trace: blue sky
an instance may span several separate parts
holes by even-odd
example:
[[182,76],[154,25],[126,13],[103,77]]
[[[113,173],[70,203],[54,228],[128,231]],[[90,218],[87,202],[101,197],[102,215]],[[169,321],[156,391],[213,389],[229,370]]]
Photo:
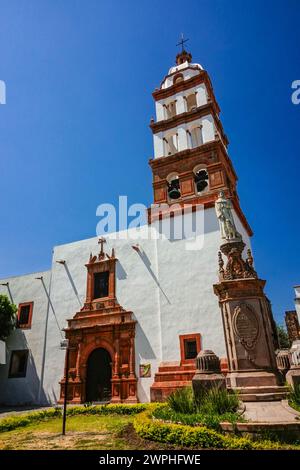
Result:
[[299,260],[299,139],[300,105],[296,106],[291,103],[291,83],[300,77],[299,45],[300,41],[299,20],[300,4],[298,0],[272,1],[202,0],[185,2],[177,0],[114,0],[0,0],[0,79],[5,81],[7,88],[7,105],[0,105],[0,193],[1,215],[0,244],[0,277],[47,269],[50,265],[52,246],[94,236],[97,222],[96,207],[103,202],[117,203],[119,194],[127,194],[130,202],[142,202],[149,206],[152,200],[151,173],[147,160],[153,155],[152,136],[148,126],[155,109],[151,93],[174,62],[178,37],[182,31],[190,40],[188,45],[195,61],[201,63],[209,72],[221,110],[221,118],[230,142],[229,151],[239,179],[238,189],[241,205],[254,232],[253,247],[257,270],[262,278],[267,279],[266,291],[272,302],[275,316],[279,319],[285,310],[293,308],[293,285],[300,284]]

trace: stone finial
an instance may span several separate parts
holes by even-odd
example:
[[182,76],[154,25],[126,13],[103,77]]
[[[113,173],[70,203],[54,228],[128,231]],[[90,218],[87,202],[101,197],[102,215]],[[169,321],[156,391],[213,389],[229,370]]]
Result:
[[282,349],[281,351],[280,349],[276,356],[276,361],[278,370],[284,374],[285,376],[286,372],[290,369],[290,354],[288,349]]
[[203,350],[198,353],[196,360],[196,365],[197,373],[220,373],[221,370],[220,365],[220,360],[213,351],[209,350]]
[[177,65],[181,65],[182,63],[186,62],[190,63],[192,61],[192,57],[191,53],[190,53],[185,50],[183,50],[183,51],[177,54],[176,57],[176,63]]
[[192,380],[192,385],[196,401],[201,402],[202,397],[212,388],[217,389],[226,389],[226,381],[224,376],[221,372],[220,361],[214,352],[210,350],[204,350],[199,352],[196,359],[196,372]]

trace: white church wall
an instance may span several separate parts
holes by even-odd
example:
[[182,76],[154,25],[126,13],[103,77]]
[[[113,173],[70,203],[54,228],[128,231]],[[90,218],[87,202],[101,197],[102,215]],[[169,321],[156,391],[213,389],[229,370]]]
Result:
[[[31,329],[23,329],[17,328],[6,341],[6,365],[0,365],[0,404],[13,405],[29,404],[41,402],[47,402],[47,397],[43,394],[41,382],[44,370],[43,353],[45,341],[45,326],[46,322],[48,301],[46,293],[41,281],[34,278],[43,276],[44,284],[48,290],[50,276],[50,272],[40,272],[22,276],[12,277],[7,279],[1,280],[1,283],[8,282],[12,297],[13,302],[17,305],[26,302],[34,302],[33,308]],[[25,350],[29,350],[26,377],[14,378],[8,378],[10,364],[11,352],[15,350]],[[8,289],[4,286],[0,286],[0,293],[8,296]]]
[[163,103],[164,105],[164,100],[160,100],[162,101],[157,101],[155,102],[156,116],[156,122],[161,121],[165,119],[165,115],[164,108]]
[[202,249],[192,251],[186,250],[186,240],[161,240],[157,242],[158,253],[160,289],[160,303],[162,327],[162,361],[180,361],[179,335],[197,333],[201,335],[202,348],[212,349],[220,356],[225,356],[225,348],[222,323],[217,298],[214,294],[212,286],[217,280],[217,273],[218,267],[217,254],[220,243],[218,222],[213,209],[206,209],[204,213],[204,240]]
[[155,133],[153,137],[154,149],[154,158],[159,158],[164,156],[164,147],[163,134],[164,133],[160,132],[156,134]]

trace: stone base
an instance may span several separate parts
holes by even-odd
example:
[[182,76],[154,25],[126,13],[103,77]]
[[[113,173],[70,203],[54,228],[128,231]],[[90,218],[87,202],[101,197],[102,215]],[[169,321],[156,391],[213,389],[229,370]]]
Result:
[[300,367],[293,367],[287,372],[286,376],[286,380],[288,384],[294,388],[295,388],[295,385],[300,385]]
[[218,373],[202,373],[196,372],[192,380],[192,384],[195,397],[201,397],[202,394],[213,388],[222,389],[226,389],[226,379],[222,374]]
[[229,372],[226,377],[227,386],[231,388],[258,387],[278,386],[280,380],[278,375],[273,372],[262,371],[252,370],[244,371]]
[[244,371],[242,372],[231,372],[227,375],[226,380],[228,389],[238,392],[242,401],[268,401],[281,400],[285,398],[288,392],[288,388],[284,386],[280,385],[280,376],[273,372],[259,371]]

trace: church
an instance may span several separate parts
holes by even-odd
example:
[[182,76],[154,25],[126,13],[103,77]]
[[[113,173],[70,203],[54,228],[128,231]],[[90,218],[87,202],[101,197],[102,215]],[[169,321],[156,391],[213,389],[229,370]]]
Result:
[[[150,121],[154,147],[153,156],[149,163],[153,178],[153,206],[162,210],[148,210],[146,226],[139,228],[129,228],[124,236],[108,233],[101,236],[53,247],[52,265],[48,271],[12,277],[0,280],[0,294],[6,294],[18,307],[18,326],[7,340],[5,364],[0,364],[0,404],[5,405],[39,405],[61,403],[64,398],[64,383],[68,379],[68,402],[74,404],[89,402],[133,403],[164,400],[173,390],[190,384],[195,371],[195,359],[200,350],[212,350],[220,358],[222,370],[226,371],[228,365],[224,333],[218,298],[212,289],[218,278],[218,254],[222,235],[215,207],[220,191],[230,202],[235,225],[245,244],[245,253],[250,247],[251,229],[241,208],[237,190],[237,177],[228,150],[228,140],[220,119],[220,110],[208,72],[199,64],[193,62],[191,54],[183,49],[176,57],[176,61],[153,93],[156,117]],[[203,222],[189,235],[180,237],[164,236],[164,222],[188,224],[197,213]],[[201,241],[199,249],[189,249],[193,238]],[[153,236],[143,236],[137,239],[137,232],[150,231]],[[68,353],[60,346],[65,337],[68,341]]]

